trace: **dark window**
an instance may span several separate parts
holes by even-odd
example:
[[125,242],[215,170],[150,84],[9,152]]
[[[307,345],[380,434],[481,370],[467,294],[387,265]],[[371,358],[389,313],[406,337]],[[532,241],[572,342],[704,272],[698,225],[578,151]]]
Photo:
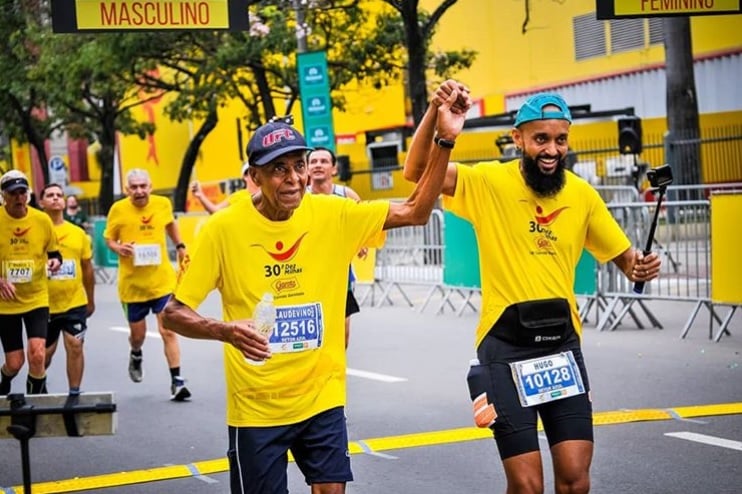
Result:
[[573,26],[575,50],[575,59],[579,60],[606,55],[606,41],[605,26],[603,21],[597,20],[595,12],[579,16],[573,18]]
[[644,48],[645,46],[645,24],[643,19],[614,19],[610,20],[611,48],[612,53]]
[[649,18],[649,45],[658,44],[663,44],[664,40],[663,22],[663,18]]

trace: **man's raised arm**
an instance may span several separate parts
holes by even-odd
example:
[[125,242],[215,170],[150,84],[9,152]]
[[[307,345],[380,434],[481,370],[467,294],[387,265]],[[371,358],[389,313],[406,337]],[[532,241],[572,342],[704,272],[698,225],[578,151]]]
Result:
[[[458,93],[456,99],[451,106],[451,112],[465,116],[471,105],[469,91],[464,85],[452,80],[446,80],[435,92],[419,126],[414,133],[404,165],[404,178],[415,183],[419,181],[426,166],[433,161],[432,152],[441,144],[435,145],[435,139],[442,139],[444,145],[456,142],[445,134],[446,130],[438,126],[438,109],[454,90]],[[457,175],[456,165],[450,164],[447,169],[442,188],[442,192],[447,195],[454,195]]]
[[[431,103],[432,110],[427,110],[435,112],[435,118],[428,116],[427,120],[429,125],[434,121],[437,133],[436,138],[437,144],[430,146],[426,155],[427,166],[423,166],[414,190],[404,203],[391,203],[384,229],[410,225],[418,225],[425,224],[428,220],[447,174],[447,171],[452,145],[462,130],[467,111],[471,102],[467,92],[460,90],[457,84],[452,81],[447,81],[436,92],[435,98],[439,98],[440,104]],[[415,154],[423,152],[424,145],[420,143]],[[445,85],[449,90],[441,90]],[[422,132],[430,132],[429,127]],[[420,160],[419,156],[411,158]]]

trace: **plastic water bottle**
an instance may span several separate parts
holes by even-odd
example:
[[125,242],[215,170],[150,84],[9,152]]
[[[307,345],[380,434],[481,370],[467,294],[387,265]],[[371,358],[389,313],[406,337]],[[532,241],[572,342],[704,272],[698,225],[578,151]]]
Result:
[[489,368],[485,365],[481,365],[478,359],[471,359],[469,369],[467,376],[467,382],[469,389],[472,402],[474,421],[477,427],[486,428],[491,427],[495,422],[497,415],[496,411],[491,401],[492,397],[487,394],[491,389],[491,379],[489,375]]
[[[254,309],[253,318],[253,323],[256,331],[269,338],[273,331],[276,320],[276,311],[272,293],[265,293]],[[246,359],[248,363],[255,365],[263,365],[266,361],[257,361],[249,359]]]

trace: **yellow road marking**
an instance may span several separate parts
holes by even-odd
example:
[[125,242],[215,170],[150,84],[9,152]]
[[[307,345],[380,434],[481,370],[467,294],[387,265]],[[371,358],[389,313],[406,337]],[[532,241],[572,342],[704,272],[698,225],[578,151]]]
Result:
[[[226,472],[229,468],[227,458],[220,458],[195,462],[187,465],[167,466],[141,470],[105,474],[94,476],[39,483],[33,485],[33,493],[40,494],[66,493],[175,479]],[[362,454],[369,451],[374,452],[447,444],[492,438],[491,430],[467,427],[453,429],[369,439],[363,440],[366,450],[356,441],[348,443],[350,454]],[[742,414],[742,402],[679,407],[668,409],[645,409],[596,412],[593,416],[594,426],[600,426],[647,421],[670,420],[676,418],[691,418]],[[8,493],[23,494],[23,486],[16,486],[2,491]]]

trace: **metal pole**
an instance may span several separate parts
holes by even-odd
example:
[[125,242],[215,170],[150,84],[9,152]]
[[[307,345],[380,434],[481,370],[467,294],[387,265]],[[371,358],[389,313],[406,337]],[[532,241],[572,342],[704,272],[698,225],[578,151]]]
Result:
[[292,0],[293,8],[295,12],[296,20],[296,27],[297,49],[297,53],[303,53],[307,51],[307,47],[306,32],[304,11],[302,7],[303,0]]
[[23,482],[24,490],[24,494],[32,494],[31,485],[30,461],[29,444],[29,438],[20,438],[20,443],[22,462]]

